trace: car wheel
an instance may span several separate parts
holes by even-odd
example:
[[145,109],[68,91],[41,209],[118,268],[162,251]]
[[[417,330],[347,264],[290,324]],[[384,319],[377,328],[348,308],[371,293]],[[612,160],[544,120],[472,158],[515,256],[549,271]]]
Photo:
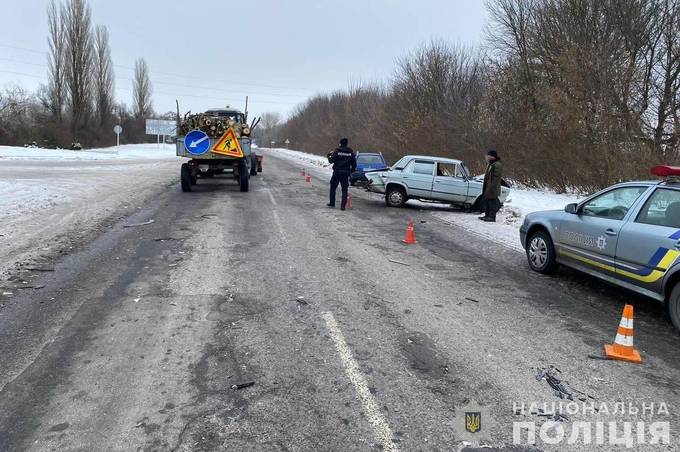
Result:
[[551,274],[557,269],[557,265],[554,246],[550,236],[545,230],[540,230],[533,233],[528,239],[527,244],[526,252],[529,265],[532,270],[545,274]]
[[394,207],[400,207],[404,205],[407,200],[407,196],[403,188],[399,187],[389,187],[386,192],[385,198],[387,206]]
[[680,330],[680,283],[677,283],[672,290],[667,302],[667,307],[669,316],[673,324],[677,330]]

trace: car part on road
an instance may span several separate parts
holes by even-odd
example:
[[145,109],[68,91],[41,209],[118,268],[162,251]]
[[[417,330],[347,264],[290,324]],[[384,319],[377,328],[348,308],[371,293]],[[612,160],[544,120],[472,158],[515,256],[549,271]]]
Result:
[[532,270],[545,274],[550,274],[554,273],[558,266],[556,259],[554,246],[550,236],[545,230],[538,230],[532,234],[528,241],[526,252],[529,264]]
[[406,194],[403,188],[399,186],[388,186],[385,196],[385,199],[387,206],[394,207],[401,207],[405,204],[408,199]]
[[239,384],[235,384],[230,387],[233,390],[237,390],[253,386],[255,384],[256,383],[253,381],[248,382]]
[[126,228],[136,227],[143,226],[151,224],[155,222],[155,220],[151,219],[149,220],[144,222],[138,223],[128,224],[124,224],[123,227]]
[[181,178],[181,186],[183,192],[191,192],[191,175],[188,163],[182,163],[180,172]]

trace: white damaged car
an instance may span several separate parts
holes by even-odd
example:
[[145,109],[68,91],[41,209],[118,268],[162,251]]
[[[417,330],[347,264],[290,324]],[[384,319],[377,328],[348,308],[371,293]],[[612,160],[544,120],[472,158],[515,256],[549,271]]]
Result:
[[[414,199],[433,202],[438,202],[476,209],[480,205],[483,183],[483,176],[471,177],[467,168],[463,162],[459,160],[444,158],[412,155],[403,157],[390,168],[376,171],[366,172],[368,183],[367,187],[369,191],[385,194],[386,205],[393,207],[403,206],[409,199]],[[500,200],[503,204],[508,197],[510,191],[507,186],[502,186]]]

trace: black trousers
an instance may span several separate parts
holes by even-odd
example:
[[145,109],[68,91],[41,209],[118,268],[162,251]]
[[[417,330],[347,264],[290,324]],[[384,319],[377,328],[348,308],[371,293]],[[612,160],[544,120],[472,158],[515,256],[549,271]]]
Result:
[[340,184],[342,193],[341,206],[345,207],[346,204],[349,182],[350,171],[334,171],[330,181],[330,190],[329,205],[335,205],[336,189],[337,191],[338,184]]
[[497,198],[484,198],[485,212],[485,217],[496,220],[496,215],[500,207],[500,200]]

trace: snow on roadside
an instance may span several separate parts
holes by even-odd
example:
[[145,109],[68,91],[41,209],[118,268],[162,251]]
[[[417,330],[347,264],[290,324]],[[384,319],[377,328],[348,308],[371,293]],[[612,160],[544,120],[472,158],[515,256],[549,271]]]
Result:
[[[461,227],[474,234],[490,240],[512,249],[523,252],[519,237],[519,228],[528,213],[545,210],[562,210],[567,203],[576,202],[580,197],[573,194],[558,194],[546,189],[542,190],[521,188],[511,188],[509,198],[498,214],[496,223],[481,222],[478,218],[479,214],[469,214],[442,204],[422,202],[412,199],[408,204],[414,204],[433,211],[433,215],[446,222]],[[274,154],[299,163],[304,166],[313,166],[322,168],[328,172],[332,171],[325,157],[287,149],[278,149],[260,148],[260,150]]]
[[523,252],[519,237],[519,229],[526,215],[532,212],[547,210],[562,210],[566,204],[578,201],[579,196],[571,194],[559,194],[546,190],[511,188],[509,198],[499,212],[496,223],[490,223],[479,220],[477,215],[458,212],[438,212],[433,215],[447,222],[461,227],[472,233],[483,237],[515,250]]
[[280,148],[257,148],[258,151],[262,151],[265,153],[270,153],[275,155],[300,164],[304,166],[312,166],[323,170],[328,173],[332,173],[332,168],[328,161],[327,157],[307,153],[303,152]]
[[119,150],[115,147],[89,149],[78,151],[62,149],[27,148],[23,147],[5,146],[0,146],[0,160],[47,160],[62,161],[85,160],[141,160],[154,159],[159,160],[176,158],[174,145],[162,144],[142,144],[124,145],[120,146]]

